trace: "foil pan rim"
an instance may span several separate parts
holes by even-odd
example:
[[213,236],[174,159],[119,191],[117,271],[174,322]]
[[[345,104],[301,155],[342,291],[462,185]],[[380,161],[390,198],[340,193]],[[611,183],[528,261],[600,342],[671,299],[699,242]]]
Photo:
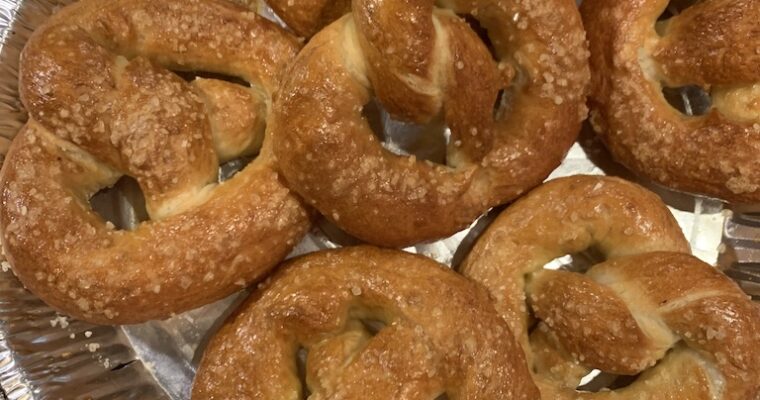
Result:
[[[13,351],[9,345],[5,328],[0,331],[0,395],[4,400],[11,399],[32,399],[33,390],[30,383],[26,379],[21,369],[16,366],[16,362]],[[0,53],[4,52],[19,7],[24,0],[0,0]],[[4,319],[0,323],[4,325],[8,322]],[[0,165],[3,160],[0,160]]]

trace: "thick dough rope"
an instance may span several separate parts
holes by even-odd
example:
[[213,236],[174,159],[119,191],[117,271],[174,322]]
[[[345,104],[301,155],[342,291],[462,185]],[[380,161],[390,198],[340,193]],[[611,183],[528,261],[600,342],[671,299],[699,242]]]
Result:
[[[31,119],[15,139],[5,160],[0,178],[3,206],[0,213],[3,247],[17,277],[34,293],[59,311],[96,323],[123,324],[164,317],[218,300],[258,279],[283,259],[309,227],[309,217],[298,199],[281,183],[266,143],[257,159],[227,182],[215,184],[219,161],[256,153],[261,146],[268,104],[286,64],[295,56],[299,46],[295,39],[262,17],[223,0],[110,1],[83,0],[60,11],[36,31],[23,52],[20,70],[20,91]],[[117,230],[91,210],[87,199],[102,188],[109,187],[125,174],[134,177],[142,188],[151,220],[130,231]],[[230,75],[249,81],[251,88],[213,79],[197,79],[189,84],[169,70],[205,71]]]
[[[656,21],[669,4],[668,0],[622,1],[586,0],[581,7],[590,42],[592,71],[591,122],[616,159],[637,173],[660,183],[677,189],[705,194],[738,203],[760,203],[760,31],[756,28],[760,15],[760,2],[753,0],[703,0],[664,22]],[[706,115],[687,117],[670,105],[662,94],[662,87],[697,85],[709,91],[713,105]]]
[[[496,301],[497,311],[505,318],[524,349],[543,398],[548,400],[563,399],[650,399],[654,400],[695,399],[746,400],[760,397],[760,309],[725,275],[688,254],[688,246],[670,212],[655,195],[637,186],[618,179],[580,176],[552,181],[530,193],[505,211],[477,242],[461,269],[465,275],[486,286]],[[595,368],[612,374],[641,375],[634,383],[621,389],[594,393],[576,391],[581,378]],[[545,264],[557,257],[591,249],[599,251],[607,260],[590,268],[585,274],[542,269]]]
[[[585,98],[589,77],[585,37],[576,6],[571,0],[514,0],[447,1],[444,8],[436,8],[430,0],[354,0],[351,13],[318,33],[299,55],[275,101],[271,127],[275,154],[289,184],[331,221],[362,240],[385,246],[401,246],[450,235],[461,229],[494,205],[505,203],[538,184],[560,163],[576,136],[586,115]],[[424,123],[441,115],[451,129],[447,167],[392,154],[379,144],[362,112],[374,94],[391,114],[403,120]],[[494,47],[496,61],[477,34],[457,14],[469,14],[486,29]],[[494,110],[500,90],[502,103]]]
[[[309,399],[424,400],[446,394],[451,400],[538,399],[538,391],[531,381],[523,355],[504,322],[496,313],[487,294],[482,288],[429,259],[393,250],[358,247],[315,253],[288,262],[233,315],[215,335],[206,349],[193,388],[193,399],[214,400],[241,399],[301,400],[308,389]],[[299,349],[305,350],[305,389],[299,380],[297,362]],[[367,321],[379,322],[385,326],[374,334],[367,327]]]

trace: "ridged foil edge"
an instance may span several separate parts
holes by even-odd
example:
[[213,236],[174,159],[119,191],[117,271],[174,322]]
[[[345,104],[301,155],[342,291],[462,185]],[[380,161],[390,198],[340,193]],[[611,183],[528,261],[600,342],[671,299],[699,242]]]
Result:
[[[21,369],[17,365],[14,354],[7,341],[6,331],[3,327],[0,331],[0,395],[4,400],[13,399],[33,399],[31,386],[27,381]],[[6,51],[8,38],[11,34],[17,11],[24,0],[0,0],[0,69],[4,64]],[[13,128],[5,126],[4,119],[0,119],[0,164],[1,166],[11,138],[8,134]],[[4,299],[6,291],[11,291],[19,295],[23,293],[23,289],[19,290],[12,288],[3,288],[0,292],[0,299]],[[0,96],[9,96],[4,87],[0,91]],[[9,323],[5,317],[0,322],[4,326]]]

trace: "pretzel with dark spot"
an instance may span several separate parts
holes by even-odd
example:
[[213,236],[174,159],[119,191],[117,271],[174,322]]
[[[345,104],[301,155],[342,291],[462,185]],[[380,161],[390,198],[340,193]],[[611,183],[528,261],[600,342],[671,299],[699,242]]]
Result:
[[[437,398],[445,393],[451,400],[538,399],[538,392],[531,380],[522,354],[503,320],[499,318],[487,293],[480,287],[427,258],[393,250],[383,250],[370,247],[358,247],[315,253],[290,261],[228,319],[206,348],[195,379],[192,398],[208,400],[248,399],[275,400],[304,398],[307,392],[309,399],[426,400]],[[299,380],[297,362],[299,349],[306,349],[305,388]],[[373,336],[366,326],[367,321],[378,321],[386,325]]]
[[[586,115],[585,100],[588,73],[585,37],[575,4],[568,0],[514,0],[446,1],[440,9],[428,0],[354,0],[351,13],[331,25],[312,38],[292,66],[275,101],[270,129],[279,166],[290,185],[329,219],[357,238],[383,246],[401,246],[450,235],[466,226],[490,207],[509,201],[539,183],[560,163],[576,136]],[[446,167],[390,153],[379,144],[362,112],[373,94],[395,118],[424,124],[441,115],[451,129]],[[474,31],[457,14],[470,14],[487,30],[496,54],[496,61]],[[493,112],[500,90],[504,90],[502,105]]]
[[[738,203],[760,203],[760,49],[760,2],[753,0],[703,0],[664,22],[656,21],[669,4],[668,0],[619,1],[586,0],[581,8],[590,41],[592,73],[591,122],[616,159],[637,173],[662,184],[681,190],[699,193]],[[696,85],[708,91],[712,98],[712,106],[706,115],[686,116],[670,105],[662,93],[662,87],[677,87]]]
[[[260,278],[287,255],[311,224],[305,208],[280,180],[266,142],[257,159],[227,182],[215,184],[219,162],[258,152],[261,147],[270,98],[286,65],[299,49],[296,39],[260,16],[223,0],[109,1],[83,0],[58,12],[35,32],[23,52],[20,69],[21,98],[31,118],[12,143],[0,174],[2,243],[11,266],[23,284],[55,309],[95,323],[124,324],[165,317],[218,300]],[[130,231],[117,230],[91,210],[88,200],[96,192],[112,185],[125,174],[136,179],[143,191],[151,220]],[[251,88],[219,80],[198,78],[189,84],[169,70],[204,71],[232,75],[250,83]]]
[[[531,192],[502,213],[479,240],[461,267],[463,274],[486,286],[495,300],[497,310],[508,323],[527,355],[527,360],[544,399],[633,399],[746,400],[760,397],[760,310],[734,282],[717,270],[688,254],[688,245],[668,209],[655,195],[633,184],[614,178],[578,176],[554,180]],[[590,248],[598,250],[607,260],[591,267],[585,274],[543,269],[544,265],[557,257],[584,251]],[[641,375],[628,387],[595,393],[575,390],[581,379],[593,369],[620,375]]]

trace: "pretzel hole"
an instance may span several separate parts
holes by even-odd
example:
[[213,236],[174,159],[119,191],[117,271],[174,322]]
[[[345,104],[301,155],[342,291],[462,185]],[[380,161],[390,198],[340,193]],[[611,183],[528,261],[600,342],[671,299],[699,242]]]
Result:
[[680,14],[685,10],[690,7],[702,1],[703,0],[671,0],[666,8],[661,15],[657,18],[658,33],[660,33],[659,29],[662,25],[661,22],[665,22],[671,18]]
[[91,209],[106,221],[111,222],[117,230],[132,230],[142,222],[150,220],[145,205],[145,197],[138,183],[134,178],[128,176],[124,176],[112,186],[103,189],[90,198],[89,202]]
[[359,319],[360,322],[365,329],[372,337],[376,336],[379,332],[387,326],[387,325],[384,321],[372,319]]
[[712,107],[712,99],[709,93],[699,86],[685,86],[675,88],[663,87],[662,91],[663,95],[670,105],[685,115],[690,116],[699,116],[707,114]]
[[638,379],[639,375],[631,376],[617,375],[608,373],[595,369],[590,372],[589,374],[582,378],[580,383],[576,390],[586,392],[597,392],[615,390],[621,389],[630,385]]
[[486,28],[481,25],[479,20],[470,14],[458,14],[470,27],[478,36],[483,43],[485,44],[489,51],[495,61],[500,60],[496,53],[495,47],[490,37]]
[[[470,27],[477,35],[487,48],[493,60],[498,63],[503,59],[498,54],[495,46],[488,33],[488,30],[482,25],[478,19],[470,14],[458,14]],[[508,108],[514,91],[507,89],[502,89],[498,92],[496,101],[494,104],[493,113],[494,119],[501,119]],[[519,74],[520,71],[512,65],[510,66],[515,69],[511,72],[515,75]],[[516,76],[512,76],[513,80]]]
[[306,362],[308,355],[308,350],[301,346],[296,352],[296,359],[297,375],[300,382],[302,390],[301,399],[307,400],[311,394],[311,392],[307,384],[306,373]]
[[450,130],[442,118],[437,118],[427,124],[419,124],[409,123],[393,119],[391,115],[383,108],[379,101],[373,100],[363,107],[363,115],[368,122],[374,133],[385,149],[395,154],[405,156],[413,155],[419,160],[425,160],[439,164],[446,165],[447,146],[450,138]]
[[200,71],[187,71],[173,70],[174,73],[187,82],[191,82],[198,78],[205,79],[211,79],[224,81],[246,87],[251,87],[250,83],[238,77],[210,72]]
[[553,270],[562,270],[571,272],[584,273],[593,266],[605,260],[604,256],[597,248],[592,247],[580,252],[568,254],[556,258],[547,263],[543,267],[544,269]]
[[257,157],[253,156],[246,156],[229,161],[220,165],[218,175],[218,183],[220,183],[230,179],[238,172],[245,168],[249,164]]

